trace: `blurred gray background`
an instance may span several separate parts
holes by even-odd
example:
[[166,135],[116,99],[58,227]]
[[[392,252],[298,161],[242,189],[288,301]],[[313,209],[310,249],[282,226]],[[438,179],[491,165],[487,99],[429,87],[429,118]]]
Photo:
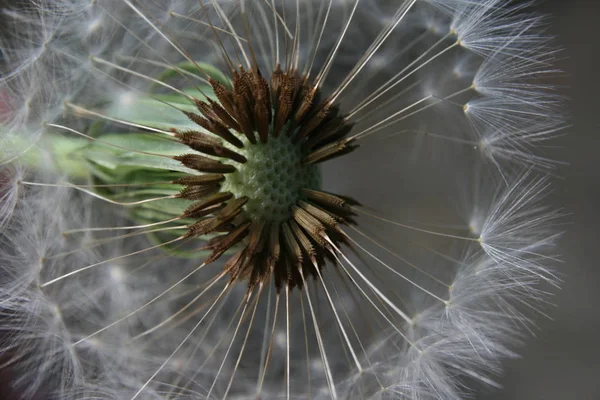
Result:
[[569,76],[557,83],[567,86],[559,90],[571,99],[572,127],[566,136],[556,140],[557,156],[570,164],[558,170],[560,177],[555,182],[554,202],[570,213],[565,235],[561,242],[560,252],[565,263],[558,268],[564,280],[561,291],[557,292],[553,300],[556,305],[547,311],[552,320],[538,319],[536,337],[529,340],[526,348],[521,351],[522,358],[507,364],[505,374],[501,381],[505,390],[498,392],[480,392],[477,400],[495,400],[506,399],[519,400],[600,399],[600,264],[594,253],[600,250],[600,181],[600,119],[598,95],[600,88],[600,43],[597,29],[600,18],[600,2],[596,0],[546,0],[538,3],[539,10],[552,16],[550,32],[556,35],[558,43],[564,50],[560,66]]

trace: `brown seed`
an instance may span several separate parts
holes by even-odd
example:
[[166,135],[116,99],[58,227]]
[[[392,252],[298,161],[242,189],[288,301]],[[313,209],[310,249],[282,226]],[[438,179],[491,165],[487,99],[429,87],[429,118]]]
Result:
[[176,136],[182,143],[199,152],[217,157],[228,158],[234,161],[241,163],[247,162],[247,159],[243,156],[223,146],[219,140],[201,132],[195,131],[186,131],[181,133],[177,133]]
[[219,236],[210,240],[207,247],[213,250],[213,252],[210,257],[206,260],[206,264],[214,261],[221,257],[226,251],[230,249],[241,241],[248,233],[248,228],[252,224],[248,221],[240,225],[229,233],[227,235]]
[[354,144],[353,145],[353,141],[349,139],[345,139],[332,143],[328,144],[316,149],[306,156],[303,160],[303,165],[308,165],[323,162],[330,159],[346,154],[354,150],[358,146]]
[[198,214],[202,212],[209,207],[216,205],[220,205],[226,201],[232,198],[234,196],[229,192],[220,192],[212,195],[192,205],[185,210],[183,214],[184,217],[197,218],[201,217]]
[[218,191],[221,185],[216,184],[212,185],[188,186],[181,190],[177,197],[189,200],[198,200]]
[[224,164],[219,161],[210,158],[195,154],[184,154],[184,155],[172,157],[176,160],[179,161],[186,167],[202,172],[211,173],[216,173],[223,174],[235,172],[236,168],[232,165]]
[[239,148],[244,148],[243,144],[235,135],[230,132],[226,126],[216,120],[204,118],[200,115],[188,112],[184,112],[189,119],[203,128]]
[[190,186],[199,185],[207,185],[224,182],[225,176],[221,174],[203,174],[201,175],[191,175],[180,178],[172,182],[175,184]]

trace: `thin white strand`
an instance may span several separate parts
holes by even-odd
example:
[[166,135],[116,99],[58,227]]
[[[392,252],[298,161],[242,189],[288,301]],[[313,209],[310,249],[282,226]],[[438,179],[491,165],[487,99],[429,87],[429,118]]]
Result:
[[216,0],[212,0],[212,3],[220,17],[226,24],[231,32],[233,33],[233,37],[235,40],[240,50],[249,71],[252,67],[252,64],[249,59],[239,38],[229,19],[220,6]]
[[323,286],[324,291],[334,315],[343,335],[349,350],[350,350],[352,356],[355,364],[358,369],[358,371],[362,373],[363,369],[360,363],[351,343],[344,327],[339,316],[334,303],[331,297],[319,268],[319,266],[314,263],[315,269]]
[[[189,356],[186,362],[186,367],[190,365],[191,361],[195,358],[197,353],[200,349],[202,343],[205,339],[212,328],[220,312],[223,308],[227,302],[232,291],[228,291],[220,305],[218,306],[210,320],[196,344],[195,343],[194,349]],[[185,387],[190,384],[196,383],[195,378],[200,374],[201,370],[205,364],[219,345],[220,341],[214,346],[213,351],[206,357],[203,363],[194,373],[188,380],[188,384],[186,384]],[[233,319],[239,311],[240,307],[239,306],[234,315]],[[178,378],[177,383],[184,377]],[[225,331],[229,330],[229,325],[228,327]]]
[[169,15],[180,18],[201,24],[217,31],[236,37],[241,41],[248,43],[246,42],[249,42],[245,38],[238,36],[231,32],[225,29],[217,27],[211,24],[201,20],[195,18],[180,14],[174,11],[170,11]]
[[184,312],[195,303],[215,284],[223,277],[227,274],[224,272],[211,279],[210,284],[191,300],[176,312],[172,314],[166,319],[149,329],[135,336],[131,339],[132,341],[137,340],[142,337],[146,336],[159,329],[175,319]]
[[83,192],[92,196],[99,199],[109,203],[118,205],[127,206],[137,205],[160,200],[177,198],[177,195],[172,195],[155,198],[147,199],[142,200],[134,202],[126,203],[117,202],[102,196],[90,190],[81,187],[77,185],[68,183],[60,184],[39,183],[33,182],[23,181],[19,181],[20,184],[32,186],[52,187],[71,188]]
[[185,59],[197,67],[199,71],[204,72],[204,70],[185,52],[177,45],[166,35],[146,16],[136,7],[132,4],[130,0],[123,0],[126,5],[128,6],[137,14],[156,32],[167,41],[167,43],[173,47],[173,49],[183,56]]
[[463,240],[467,241],[480,242],[480,238],[472,238],[450,234],[446,234],[429,230],[423,229],[408,225],[377,216],[373,214],[367,212],[356,207],[352,207],[352,210],[356,211],[360,213],[381,221],[385,222],[404,228],[416,231],[433,235],[438,236],[456,239]]
[[190,100],[192,104],[196,98],[162,81],[143,74],[138,72],[103,59],[95,56],[91,56],[90,59],[93,62],[109,66],[118,70],[149,81],[166,88],[185,97]]
[[400,316],[408,323],[411,324],[413,323],[412,319],[405,313],[401,310],[379,290],[376,286],[372,284],[368,278],[363,275],[360,271],[347,257],[328,237],[326,239],[337,253],[341,255],[352,268],[370,288],[372,290]]
[[155,297],[138,308],[113,322],[99,330],[73,343],[73,346],[77,346],[79,344],[91,338],[96,335],[101,333],[107,330],[143,310],[160,299],[182,283],[197,272],[203,268],[206,264],[204,263],[194,269],[189,273],[165,290]]
[[138,57],[132,57],[121,54],[117,55],[118,58],[132,62],[136,62],[143,63],[163,68],[171,69],[177,72],[181,75],[196,79],[205,84],[209,84],[208,80],[197,74],[188,71],[171,64],[149,59]]
[[[337,399],[337,394],[335,388],[335,383],[333,379],[331,368],[330,368],[324,344],[321,335],[318,323],[310,297],[307,289],[306,291],[306,296],[309,306],[309,308],[313,322],[313,325],[315,330],[315,334],[317,341],[327,380],[331,396],[333,399]],[[304,287],[307,287],[306,281],[303,273],[302,268],[297,268],[300,274],[303,282]]]
[[125,258],[168,245],[178,241],[186,238],[186,236],[181,236],[177,238],[170,241],[153,246],[124,255],[115,257],[96,263],[81,268],[70,272],[61,276],[44,283],[39,286],[43,288],[55,283],[64,279],[88,270],[97,266],[103,265],[107,263]]
[[194,333],[214,307],[220,299],[230,286],[228,282],[226,285],[206,312],[194,327],[190,331],[186,336],[171,354],[134,395],[130,400],[135,400],[161,371],[173,357],[189,339]]
[[[366,137],[366,136],[378,131],[378,130],[382,129],[382,126],[385,127],[398,121],[394,120],[394,119],[413,108],[426,101],[432,98],[432,95],[429,95],[415,102],[396,112],[363,130],[363,131],[357,133],[350,137],[350,140],[354,140]],[[349,119],[353,116],[348,116],[347,119]]]
[[[358,284],[354,280],[351,275],[335,252],[332,254],[336,260],[339,265],[344,269],[344,271],[354,284],[354,287],[358,289],[362,293],[364,297],[373,307],[405,341],[412,347],[419,350],[415,344],[396,326],[396,324],[389,319]],[[337,253],[341,255],[350,266],[352,264],[339,248],[333,247]],[[408,320],[409,325],[412,324],[412,320]]]
[[358,5],[361,0],[356,0],[354,6],[346,24],[333,50],[325,64],[324,68],[321,71],[317,76],[314,86],[317,87],[321,87],[322,83],[326,78],[335,58],[343,40],[346,34],[350,24],[353,18]]
[[68,235],[73,233],[84,232],[107,231],[125,230],[134,229],[139,229],[166,224],[176,221],[181,219],[183,217],[176,217],[171,219],[163,221],[141,225],[126,226],[112,227],[102,227],[86,228],[72,229],[63,231],[63,235]]
[[300,299],[301,310],[303,325],[305,347],[306,367],[307,373],[308,393],[310,399],[311,393],[311,380],[310,365],[309,344],[308,331],[305,313],[304,302],[301,293],[299,297]]
[[112,147],[131,152],[147,155],[160,157],[165,158],[172,159],[172,157],[167,155],[137,150],[115,144],[99,139],[93,137],[88,135],[69,127],[62,125],[50,123],[44,124],[47,126],[58,128],[75,134],[83,137]]
[[68,185],[72,188],[92,196],[108,203],[123,206],[131,206],[143,204],[151,202],[169,199],[173,199],[178,197],[178,195],[171,195],[153,198],[146,199],[132,202],[120,202],[114,201],[87,189],[81,188],[75,185]]
[[[448,300],[443,299],[423,287],[394,269],[373,254],[367,250],[356,241],[348,236],[351,241],[363,251],[387,269],[396,275],[408,282],[412,285],[421,290],[425,293],[438,300],[448,306]],[[420,269],[412,264],[406,260],[402,259],[405,263],[415,268],[420,271]]]
[[296,0],[296,23],[294,39],[292,46],[292,61],[294,65],[294,70],[298,70],[299,63],[300,43],[301,34],[300,27],[301,29],[300,18],[300,0]]
[[290,347],[290,319],[289,296],[289,286],[286,282],[285,288],[285,292],[286,326],[286,361],[285,365],[286,393],[286,400],[290,400]]
[[[165,61],[166,65],[175,70],[179,71],[180,69],[174,65],[165,57],[160,53],[152,46],[142,39],[137,35],[127,26],[115,17],[107,10],[101,6],[99,6],[109,15],[112,20],[120,26],[126,31],[130,34],[141,44],[155,54],[160,58]],[[189,60],[189,58],[185,58],[194,64],[198,68],[200,72],[205,72],[197,66],[194,62]],[[180,75],[187,80],[187,74],[180,73]],[[207,79],[203,81],[208,82]]]
[[[376,108],[374,108],[363,115],[359,118],[354,119],[354,123],[357,124],[367,118],[375,112],[380,111],[390,104],[401,98],[405,95],[410,91],[422,83],[423,82],[417,81],[404,88],[403,90],[384,102],[383,102]],[[345,118],[349,119],[353,117],[353,115],[350,115]]]
[[[377,241],[367,235],[355,227],[350,225],[350,228],[357,232],[362,236],[367,239],[399,260],[415,269],[421,273],[432,279],[438,283],[444,286],[449,287],[449,285],[445,283],[426,271],[405,259]],[[350,239],[354,241],[351,237]]]
[[116,118],[110,117],[106,115],[86,109],[80,106],[68,102],[64,104],[69,108],[73,109],[75,113],[85,116],[87,115],[92,116],[109,121],[117,123],[123,125],[133,127],[150,131],[167,135],[171,137],[176,135],[172,132],[152,127],[145,125],[139,124],[124,120]]
[[395,28],[400,24],[417,0],[411,0],[409,4],[405,6],[406,8],[402,11],[400,15],[392,25],[387,27],[388,32],[384,34],[383,38],[378,38],[374,43],[374,48],[368,50],[369,53],[362,56],[359,62],[342,82],[338,88],[334,92],[332,96],[332,102],[336,100],[368,63],[375,54],[392,33]]
[[277,292],[273,316],[273,321],[270,333],[269,341],[267,351],[265,358],[264,364],[261,369],[261,373],[259,376],[259,381],[257,387],[256,394],[258,398],[262,390],[262,389],[266,375],[271,355],[272,348],[273,346],[273,342],[277,320],[277,316],[279,308],[280,296]]
[[224,400],[227,396],[233,383],[234,378],[238,368],[246,346],[256,313],[257,308],[259,303],[259,299],[263,289],[263,285],[261,281],[259,288],[258,294],[257,294],[254,307],[248,324],[247,331],[240,350],[239,351],[239,355],[237,359],[230,379],[227,387],[223,396]]
[[[448,35],[440,39],[418,57],[410,63],[399,72],[378,88],[373,93],[368,96],[358,105],[349,112],[349,115],[353,115],[366,107],[403,81],[406,77],[401,76],[407,71],[424,58],[434,49],[440,44],[447,39],[449,35]],[[455,42],[429,59],[431,61],[458,44]],[[418,68],[410,72],[410,74],[414,73]],[[401,77],[402,78],[397,81],[396,80]],[[421,64],[422,66],[426,64]]]
[[130,233],[114,236],[108,238],[97,240],[83,244],[78,248],[74,250],[63,252],[50,256],[46,256],[45,259],[54,259],[58,258],[96,247],[112,242],[126,238],[129,238],[141,235],[144,235],[157,232],[161,232],[188,228],[187,224],[186,226],[180,226],[160,228]]
[[206,397],[210,398],[213,390],[223,369],[224,366],[230,351],[236,338],[237,334],[246,314],[247,309],[249,305],[251,298],[252,292],[249,292],[246,296],[243,309],[235,328],[230,342],[225,353],[222,358],[222,361],[218,369],[215,377]]
[[[373,365],[369,358],[366,350],[354,325],[351,320],[350,316],[344,305],[344,302],[335,284],[332,279],[331,283],[338,299],[340,303],[345,316],[348,321],[356,339],[358,342],[364,356],[372,371],[373,369]],[[378,377],[375,373],[374,376],[377,381],[383,390],[383,386]],[[365,321],[367,320],[365,317]]]
[[[260,392],[258,388],[260,385],[260,381],[263,370],[266,372],[265,368],[265,364],[268,350],[268,347],[270,342],[268,332],[270,332],[269,328],[271,316],[270,312],[271,308],[272,292],[274,285],[268,285],[267,300],[265,315],[265,322],[262,331],[263,335],[260,353],[260,359],[258,371],[259,371],[257,383],[257,397]],[[275,313],[274,320],[276,320],[276,311]],[[276,306],[277,309],[277,303]]]

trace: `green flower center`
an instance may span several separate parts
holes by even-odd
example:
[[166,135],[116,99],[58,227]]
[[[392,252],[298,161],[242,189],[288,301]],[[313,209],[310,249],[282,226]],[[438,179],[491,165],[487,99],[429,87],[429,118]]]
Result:
[[236,166],[236,172],[227,175],[222,187],[222,191],[229,191],[237,198],[246,196],[248,201],[245,207],[245,215],[252,220],[263,220],[275,222],[281,222],[291,217],[291,207],[301,199],[301,189],[321,189],[321,175],[318,165],[302,165],[303,153],[300,145],[293,143],[291,138],[284,129],[279,136],[269,135],[269,140],[265,143],[258,141],[255,145],[243,138],[244,148],[235,150],[240,154],[247,158],[247,162]]

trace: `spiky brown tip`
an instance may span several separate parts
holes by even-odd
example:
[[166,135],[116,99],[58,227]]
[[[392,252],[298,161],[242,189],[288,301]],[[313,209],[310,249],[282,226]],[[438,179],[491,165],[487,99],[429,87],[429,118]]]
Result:
[[325,192],[312,185],[298,189],[291,204],[287,205],[286,218],[271,217],[268,210],[262,213],[254,213],[245,208],[253,199],[246,195],[224,190],[222,185],[227,185],[229,177],[248,162],[248,150],[286,134],[301,156],[293,167],[300,170],[352,151],[357,147],[351,139],[346,138],[352,127],[340,113],[339,108],[327,99],[322,99],[319,89],[294,71],[275,68],[268,82],[257,69],[248,72],[241,66],[233,74],[233,90],[213,79],[208,79],[218,100],[195,101],[198,113],[186,112],[188,118],[209,133],[198,131],[174,132],[177,139],[196,152],[174,157],[187,167],[206,174],[181,178],[173,183],[185,186],[178,197],[194,201],[181,217],[199,219],[188,227],[188,238],[223,232],[210,240],[204,248],[212,251],[206,262],[213,262],[234,248],[238,249],[224,265],[232,281],[247,280],[250,291],[258,284],[266,283],[272,276],[278,291],[285,286],[302,288],[306,276],[317,276],[317,271],[323,268],[327,259],[332,257],[333,247],[346,241],[340,225],[352,223],[352,199]]

